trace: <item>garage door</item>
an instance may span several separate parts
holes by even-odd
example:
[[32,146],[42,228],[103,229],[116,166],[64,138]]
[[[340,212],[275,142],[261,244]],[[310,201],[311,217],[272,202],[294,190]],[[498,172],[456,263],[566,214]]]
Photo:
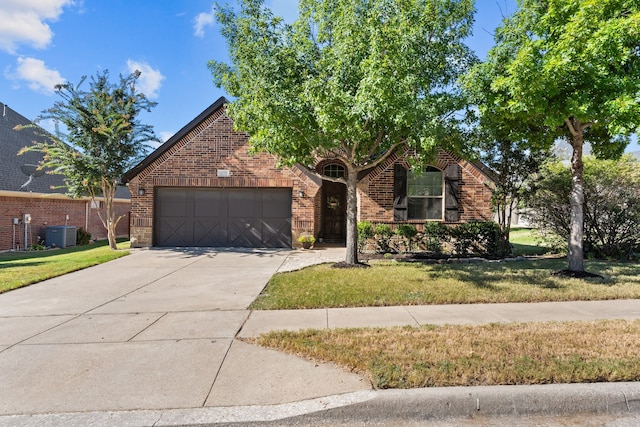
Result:
[[207,247],[246,247],[291,248],[291,189],[222,189],[200,188],[157,188],[155,198],[156,202],[155,209],[156,214],[154,228],[155,245],[162,247],[184,246]]

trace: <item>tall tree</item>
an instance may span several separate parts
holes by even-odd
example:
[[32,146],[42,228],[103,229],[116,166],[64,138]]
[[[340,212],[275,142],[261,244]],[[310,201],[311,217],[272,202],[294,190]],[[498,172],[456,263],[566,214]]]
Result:
[[460,79],[464,92],[469,98],[469,103],[478,106],[478,111],[469,110],[470,135],[469,142],[476,152],[479,159],[495,173],[493,177],[495,185],[491,187],[492,195],[492,205],[496,212],[502,236],[503,249],[508,248],[512,214],[524,200],[529,191],[534,178],[540,167],[549,156],[549,148],[556,136],[556,132],[548,127],[525,122],[506,108],[508,93],[496,90],[492,86],[494,81],[500,73],[504,73],[508,59],[513,58],[513,44],[499,31],[496,36],[496,44],[491,53],[493,61],[475,65]]
[[488,111],[499,105],[520,129],[539,127],[557,131],[557,136],[566,139],[573,148],[572,160],[571,231],[569,238],[568,271],[583,272],[584,192],[582,151],[585,139],[590,142],[596,155],[608,157],[618,157],[628,143],[630,134],[638,131],[640,124],[640,4],[637,0],[519,0],[519,9],[512,17],[505,19],[497,34],[497,44],[490,52],[486,62],[474,69],[479,75],[492,76],[491,90],[496,96],[487,98],[494,103]]
[[242,0],[239,13],[228,7],[217,6],[217,16],[228,44],[232,65],[212,60],[209,64],[215,83],[237,99],[228,107],[237,128],[249,133],[252,148],[276,154],[284,164],[313,164],[319,158],[339,158],[346,166],[347,176],[336,180],[347,184],[347,264],[357,264],[357,183],[360,172],[375,167],[400,147],[407,147],[424,156],[454,139],[446,137],[456,125],[454,113],[464,107],[464,101],[455,87],[456,80],[475,59],[462,40],[470,34],[473,17],[473,0],[300,0],[298,21],[289,26],[265,8],[262,0]]
[[137,91],[135,84],[140,75],[139,70],[126,77],[121,76],[118,83],[110,82],[107,70],[91,78],[88,91],[81,88],[86,78],[82,78],[79,84],[65,83],[56,86],[56,92],[62,99],[40,115],[35,121],[50,119],[62,125],[63,131],[52,136],[53,143],[35,143],[22,151],[39,151],[45,155],[39,167],[50,169],[51,173],[64,175],[69,195],[74,197],[89,196],[93,199],[101,196],[104,201],[104,215],[99,216],[107,231],[110,248],[116,250],[116,226],[123,216],[117,216],[113,202],[121,175],[135,165],[148,151],[148,141],[158,141],[151,126],[143,124],[138,120],[141,111],[149,111],[157,104],[148,100],[145,95]]
[[508,247],[513,214],[522,206],[535,183],[534,179],[542,165],[549,156],[549,151],[532,149],[527,145],[527,141],[513,141],[507,138],[492,138],[488,137],[478,146],[480,151],[479,156],[483,163],[488,166],[495,172],[494,181],[495,185],[492,189],[492,204],[496,213],[501,233],[503,249]]

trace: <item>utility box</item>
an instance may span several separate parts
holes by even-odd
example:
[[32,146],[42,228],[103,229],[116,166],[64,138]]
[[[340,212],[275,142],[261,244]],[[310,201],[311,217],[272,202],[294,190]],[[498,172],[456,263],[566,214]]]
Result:
[[76,241],[77,231],[75,226],[50,226],[46,228],[46,233],[45,244],[48,246],[54,246],[60,248],[64,248],[76,245]]

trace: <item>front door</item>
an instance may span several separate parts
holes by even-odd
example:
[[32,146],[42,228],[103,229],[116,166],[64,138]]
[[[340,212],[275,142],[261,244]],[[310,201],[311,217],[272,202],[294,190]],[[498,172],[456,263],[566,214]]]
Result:
[[324,180],[322,187],[322,236],[325,241],[331,243],[344,243],[346,240],[346,186],[345,184]]

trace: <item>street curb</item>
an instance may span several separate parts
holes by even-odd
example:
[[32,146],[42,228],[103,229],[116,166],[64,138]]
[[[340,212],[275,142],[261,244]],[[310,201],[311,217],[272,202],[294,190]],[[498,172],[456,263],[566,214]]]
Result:
[[596,414],[640,414],[640,383],[615,383],[567,384],[520,386],[492,386],[470,387],[433,388],[402,390],[388,390],[378,391],[373,399],[360,403],[297,417],[296,421],[313,424],[314,420],[326,423],[333,419],[340,422],[357,421],[392,422],[396,421],[483,417],[544,415],[556,416],[583,413]]
[[19,425],[29,426],[58,425],[104,425],[139,426],[146,425],[163,426],[216,424],[235,425],[245,424],[300,425],[314,425],[353,424],[367,422],[384,423],[461,418],[513,416],[555,416],[581,414],[614,414],[619,415],[640,414],[640,383],[621,382],[617,383],[565,384],[522,386],[494,386],[427,388],[423,389],[363,391],[278,405],[130,411],[97,412],[0,416],[0,426]]

